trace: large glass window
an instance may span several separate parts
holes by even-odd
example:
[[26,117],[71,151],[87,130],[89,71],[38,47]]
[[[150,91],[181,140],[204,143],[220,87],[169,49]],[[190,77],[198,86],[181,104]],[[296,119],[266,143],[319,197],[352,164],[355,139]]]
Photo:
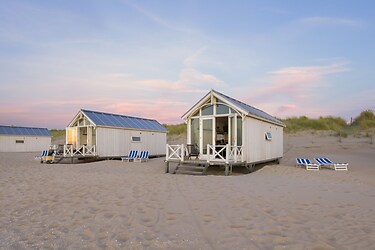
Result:
[[213,115],[213,107],[214,106],[210,105],[202,109],[202,115]]
[[217,104],[216,109],[216,114],[228,114],[229,112],[229,107],[225,105],[221,104]]
[[67,144],[75,144],[77,139],[77,132],[76,128],[72,127],[74,128],[68,128],[66,129],[67,135]]
[[195,145],[199,146],[199,119],[191,119],[191,144],[197,144]]
[[213,119],[206,119],[204,120],[203,121],[203,154],[207,154],[207,144],[213,145]]

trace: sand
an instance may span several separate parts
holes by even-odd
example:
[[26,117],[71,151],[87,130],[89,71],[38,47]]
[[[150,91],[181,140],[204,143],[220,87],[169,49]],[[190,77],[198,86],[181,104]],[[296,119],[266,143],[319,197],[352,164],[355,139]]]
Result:
[[[0,249],[7,249],[292,249],[374,249],[375,243],[375,146],[365,138],[344,138],[339,143],[338,138],[308,134],[285,136],[285,155],[280,165],[267,165],[252,174],[242,174],[243,169],[236,169],[231,176],[216,175],[196,176],[164,174],[164,159],[152,159],[146,163],[127,163],[116,160],[74,165],[56,164],[41,164],[34,160],[35,153],[0,153]],[[339,172],[331,170],[309,171],[294,167],[294,157],[311,157],[325,155],[336,161],[349,161],[349,172]]]

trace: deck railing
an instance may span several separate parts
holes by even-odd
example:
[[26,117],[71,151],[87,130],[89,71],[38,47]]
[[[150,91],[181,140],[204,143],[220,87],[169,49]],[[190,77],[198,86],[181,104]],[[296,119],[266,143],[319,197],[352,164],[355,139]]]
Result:
[[[243,150],[242,146],[230,146],[229,144],[225,145],[213,145],[207,144],[207,157],[203,159],[205,159],[208,163],[213,162],[220,162],[231,163],[244,162]],[[185,145],[181,144],[176,145],[172,145],[166,144],[166,161],[173,160],[184,161],[186,156],[188,155],[187,148]]]
[[166,160],[177,160],[184,161],[185,155],[185,148],[186,148],[183,144],[179,145],[171,145],[167,144],[166,147]]
[[95,145],[90,147],[90,146],[83,145],[77,148],[75,145],[64,145],[64,157],[85,156],[96,156],[96,149]]
[[241,146],[230,146],[230,149],[229,158],[236,163],[239,162],[244,162],[243,147]]

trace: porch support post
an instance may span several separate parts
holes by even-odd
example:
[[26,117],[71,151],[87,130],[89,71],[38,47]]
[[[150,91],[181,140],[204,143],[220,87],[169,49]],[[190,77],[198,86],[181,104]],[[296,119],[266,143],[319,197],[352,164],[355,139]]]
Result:
[[181,144],[181,162],[184,162],[185,153],[184,144]]
[[166,160],[165,163],[165,173],[169,173],[169,161]]
[[207,163],[211,162],[210,161],[210,147],[208,143],[207,145]]
[[92,146],[92,126],[87,126],[87,145],[90,149]]
[[225,155],[226,159],[226,164],[230,163],[229,162],[229,158],[230,152],[229,153],[230,148],[229,144],[226,144],[225,148],[226,146],[226,157]]
[[169,144],[166,144],[166,160],[170,159],[169,158]]

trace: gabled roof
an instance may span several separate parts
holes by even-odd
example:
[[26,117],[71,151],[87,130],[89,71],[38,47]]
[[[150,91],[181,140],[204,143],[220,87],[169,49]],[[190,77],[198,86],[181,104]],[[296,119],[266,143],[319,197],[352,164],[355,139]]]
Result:
[[29,127],[9,126],[4,126],[0,125],[0,135],[11,135],[30,136],[46,136],[51,137],[51,135],[50,131],[46,128],[37,128]]
[[141,118],[122,115],[93,111],[89,110],[81,109],[81,111],[94,125],[99,126],[136,129],[158,131],[167,132],[166,128],[157,121],[156,120]]
[[219,92],[212,89],[212,90],[207,94],[199,101],[188,111],[181,117],[186,118],[187,118],[191,112],[195,111],[197,107],[201,105],[212,96],[213,96],[234,107],[238,110],[242,112],[244,115],[249,116],[270,122],[285,127],[285,124],[274,117],[263,111],[254,107],[237,100],[231,97],[225,95]]

